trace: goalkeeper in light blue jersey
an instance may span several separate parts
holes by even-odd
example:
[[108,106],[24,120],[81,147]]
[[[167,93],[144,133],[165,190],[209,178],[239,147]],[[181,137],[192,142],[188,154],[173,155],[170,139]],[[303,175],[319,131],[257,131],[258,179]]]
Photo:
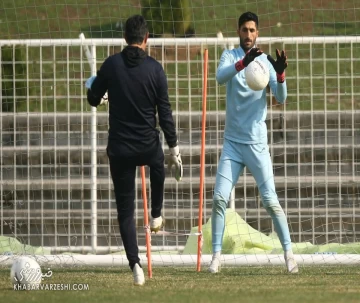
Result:
[[210,273],[217,273],[220,269],[220,259],[225,223],[225,214],[230,194],[245,166],[249,169],[255,179],[261,195],[263,206],[271,217],[284,251],[284,257],[286,262],[287,270],[292,273],[298,273],[298,267],[292,252],[290,235],[286,217],[278,199],[275,189],[273,170],[267,139],[267,128],[265,122],[267,113],[266,90],[258,91],[251,90],[246,83],[244,68],[255,59],[263,61],[270,69],[270,78],[269,85],[278,103],[284,103],[287,96],[287,90],[284,71],[287,66],[285,51],[276,50],[276,62],[270,55],[266,56],[259,48],[255,47],[256,39],[258,35],[258,18],[255,13],[247,12],[240,16],[237,30],[240,40],[240,47],[232,50],[225,50],[221,57],[216,77],[219,84],[226,84],[227,93],[226,100],[226,118],[223,148],[218,167],[213,199],[212,216],[212,242],[213,256],[209,269]]

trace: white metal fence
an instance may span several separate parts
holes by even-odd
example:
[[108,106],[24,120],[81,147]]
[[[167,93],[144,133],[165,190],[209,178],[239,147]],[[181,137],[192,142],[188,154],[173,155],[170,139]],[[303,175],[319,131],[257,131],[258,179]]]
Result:
[[[25,244],[50,247],[55,251],[90,251],[105,252],[119,249],[121,244],[116,217],[116,211],[105,149],[107,136],[107,118],[106,107],[97,112],[86,104],[84,81],[107,56],[122,49],[125,45],[123,39],[86,40],[74,39],[70,40],[0,40],[0,99],[2,104],[0,138],[1,179],[0,184],[0,235],[15,237]],[[269,140],[280,201],[288,215],[293,241],[310,241],[314,244],[357,242],[360,234],[359,203],[360,140],[359,135],[360,120],[359,113],[360,75],[357,71],[359,66],[360,40],[356,37],[302,37],[298,38],[260,38],[259,45],[267,52],[273,54],[276,48],[286,49],[290,62],[287,70],[288,100],[284,106],[274,105],[270,92],[268,97],[269,109],[268,114]],[[169,172],[166,181],[164,214],[167,219],[167,230],[187,233],[196,223],[199,195],[199,168],[201,124],[202,69],[202,50],[209,49],[209,79],[206,148],[206,166],[204,218],[208,219],[211,212],[211,201],[217,163],[221,150],[224,121],[225,88],[216,84],[215,73],[223,47],[232,47],[238,43],[238,39],[190,39],[149,39],[148,52],[163,64],[168,77],[170,98],[173,107],[185,169],[184,181],[176,183]],[[248,172],[241,178],[232,198],[232,204],[251,226],[263,232],[271,232],[273,228],[270,220],[261,207],[255,182]],[[185,236],[157,237],[153,245],[161,249],[181,249],[186,240]],[[140,245],[144,244],[142,201],[138,186],[136,215]],[[89,45],[95,59],[90,67],[81,49],[84,44]]]

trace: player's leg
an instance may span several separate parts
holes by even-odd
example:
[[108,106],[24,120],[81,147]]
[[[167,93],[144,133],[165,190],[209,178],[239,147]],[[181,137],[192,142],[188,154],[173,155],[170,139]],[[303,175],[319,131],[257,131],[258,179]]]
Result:
[[121,236],[130,268],[133,272],[134,280],[134,285],[143,285],[145,282],[144,274],[140,264],[139,253],[136,234],[136,229],[134,217],[134,211],[135,207],[134,203],[135,195],[135,178],[136,166],[128,160],[114,157],[109,157],[110,169],[114,187],[120,231]]
[[163,204],[164,188],[165,176],[164,157],[164,153],[160,144],[160,142],[155,149],[149,156],[150,177],[151,189],[151,213],[150,228],[152,232],[158,232],[164,225],[164,221],[161,215]]
[[268,146],[267,144],[258,144],[254,145],[243,145],[243,154],[245,163],[254,177],[258,186],[261,196],[263,205],[267,212],[271,217],[276,231],[283,248],[287,262],[287,265],[289,272],[298,272],[298,268],[293,256],[290,235],[286,216],[279,202],[275,187],[273,168]]
[[231,142],[225,139],[221,156],[219,162],[216,177],[216,182],[214,192],[212,210],[212,243],[213,257],[209,269],[210,273],[217,273],[220,268],[220,257],[225,225],[225,215],[228,202],[232,188],[235,186],[239,177],[243,170],[244,166],[241,162],[241,155],[237,147],[237,143]]

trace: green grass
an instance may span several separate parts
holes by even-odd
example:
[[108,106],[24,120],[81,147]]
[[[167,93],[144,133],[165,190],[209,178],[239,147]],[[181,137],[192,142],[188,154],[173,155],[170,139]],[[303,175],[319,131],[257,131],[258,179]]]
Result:
[[76,283],[89,284],[89,291],[13,291],[9,278],[9,270],[0,269],[0,289],[2,302],[36,302],[40,303],[63,302],[71,303],[84,302],[170,302],[174,303],[185,302],[209,303],[214,302],[233,302],[252,303],[256,302],[277,303],[282,302],[303,303],[310,302],[335,303],[344,302],[348,303],[359,302],[360,294],[359,281],[360,267],[341,266],[337,267],[302,267],[300,275],[286,275],[284,267],[254,267],[224,268],[218,275],[211,275],[207,273],[205,268],[198,274],[194,268],[154,268],[152,280],[147,280],[144,287],[133,287],[131,273],[127,268],[113,269],[115,268],[53,270],[52,278],[44,281],[44,283]]
[[[360,18],[360,13],[353,0],[330,0],[326,1],[320,0],[292,0],[288,1],[274,0],[258,0],[254,1],[244,0],[191,0],[192,24],[197,36],[214,37],[219,29],[227,36],[235,36],[237,18],[242,12],[250,10],[258,14],[260,19],[261,36],[285,36],[360,35],[360,29],[358,25]],[[54,2],[50,2],[43,0],[1,0],[0,7],[2,13],[0,25],[0,39],[7,38],[76,38],[81,30],[88,36],[103,38],[110,37],[122,37],[122,30],[117,24],[124,23],[130,15],[141,13],[142,0],[107,0],[105,4],[99,1],[81,0],[58,0]],[[282,23],[282,27],[277,27],[278,22]]]
[[[258,0],[254,1],[244,0],[190,0],[192,15],[192,26],[197,37],[216,37],[216,33],[221,30],[226,38],[236,36],[237,19],[242,12],[250,10],[258,14],[260,19],[260,37],[273,36],[313,36],[344,35],[351,36],[360,35],[360,11],[353,0],[340,1],[336,0],[292,0],[288,1],[274,0]],[[141,13],[141,0],[109,0],[104,4],[98,1],[82,0],[60,0],[53,2],[42,0],[2,0],[0,4],[1,17],[0,22],[0,39],[77,38],[80,32],[84,32],[87,38],[116,38],[123,37],[123,29],[119,25],[123,24],[130,15]],[[288,98],[286,109],[291,110],[347,110],[360,108],[360,103],[351,94],[360,94],[360,79],[355,79],[352,87],[348,78],[352,73],[356,76],[360,66],[360,62],[356,60],[350,65],[349,44],[340,45],[339,55],[333,45],[326,45],[325,56],[332,61],[323,64],[324,45],[300,45],[297,51],[294,44],[285,46],[289,60],[289,66],[287,70],[288,92],[294,95]],[[25,96],[15,98],[16,111],[50,112],[59,111],[69,112],[90,110],[86,100],[74,100],[69,96],[80,95],[80,76],[86,79],[90,73],[87,69],[82,72],[79,63],[73,63],[66,67],[66,47],[43,47],[42,59],[49,63],[43,65],[42,76],[44,81],[42,94],[45,99],[41,103],[39,99],[40,75],[39,52],[38,48],[29,48],[28,66],[23,68],[38,82],[31,83],[28,94],[30,103]],[[170,79],[176,74],[181,79],[176,86],[174,81],[169,79],[169,89],[170,99],[174,107],[178,97],[178,110],[201,110],[202,104],[201,97],[202,81],[192,79],[189,89],[188,76],[201,78],[201,68],[202,53],[191,54],[191,59],[199,61],[188,67],[185,59],[179,59],[175,63],[173,55],[167,55],[164,64],[164,69]],[[209,95],[214,94],[217,88],[222,96],[226,93],[223,87],[218,87],[214,77],[219,58],[222,51],[218,49],[216,54],[212,46],[209,50]],[[209,97],[207,110],[224,109],[225,105],[222,98],[219,105]],[[296,98],[296,92],[310,93],[309,78],[313,77],[313,97]],[[78,47],[71,47],[70,58],[74,61],[79,60],[82,50]],[[97,47],[97,54],[99,64],[107,55],[106,48]],[[353,58],[360,58],[360,48],[354,44]],[[109,53],[118,52],[120,48],[112,47]],[[26,56],[25,48],[21,48],[22,58]],[[23,92],[24,82],[17,82],[21,87]],[[341,100],[337,97],[338,92],[342,93]],[[60,80],[70,78],[70,83]],[[283,49],[283,45],[273,45]],[[295,60],[301,61],[298,67]],[[55,72],[57,81],[53,81]],[[276,26],[280,21],[283,26]],[[26,79],[25,73],[21,79]],[[306,61],[311,56],[312,60]]]

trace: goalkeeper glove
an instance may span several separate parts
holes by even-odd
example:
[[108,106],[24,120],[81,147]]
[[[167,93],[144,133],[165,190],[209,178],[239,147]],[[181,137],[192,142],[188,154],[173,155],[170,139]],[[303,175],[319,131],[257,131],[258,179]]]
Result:
[[94,81],[96,77],[97,76],[91,76],[91,77],[87,79],[85,83],[85,87],[88,89],[91,89],[92,84]]
[[239,60],[235,65],[235,67],[238,72],[240,71],[249,65],[254,59],[264,53],[258,48],[253,48],[247,52],[243,59]]
[[173,165],[175,166],[175,178],[177,181],[181,181],[183,174],[183,167],[180,153],[178,145],[174,147],[170,148],[170,154],[168,160],[168,167],[170,170]]
[[108,103],[108,94],[106,91],[103,97],[102,97],[99,105],[107,105]]
[[288,65],[287,61],[287,57],[284,50],[281,51],[281,54],[280,52],[277,48],[276,50],[276,54],[277,60],[275,61],[270,54],[267,57],[270,62],[274,68],[277,74],[277,81],[281,83],[283,83],[285,80],[285,72],[284,72]]

